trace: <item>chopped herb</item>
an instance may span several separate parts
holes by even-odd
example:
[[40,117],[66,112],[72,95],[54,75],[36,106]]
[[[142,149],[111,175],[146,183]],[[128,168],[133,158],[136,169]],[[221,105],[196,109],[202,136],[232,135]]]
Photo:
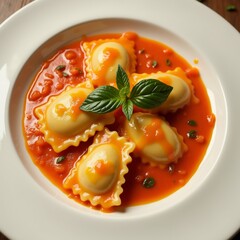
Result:
[[69,75],[68,73],[64,72],[63,71],[63,76],[66,77],[70,76]]
[[236,11],[237,9],[235,5],[229,4],[226,8],[227,11]]
[[140,54],[143,54],[145,51],[145,49],[141,49],[137,52]]
[[148,189],[153,187],[155,185],[155,181],[154,178],[150,177],[148,177],[144,179],[142,185],[144,186],[142,187],[148,188]]
[[66,66],[64,65],[58,65],[55,69],[55,70],[60,71],[61,71],[65,70]]
[[171,66],[171,60],[170,59],[166,59],[166,64],[167,66]]
[[190,126],[197,126],[197,122],[194,120],[188,120],[187,124]]
[[56,163],[58,164],[64,161],[65,160],[65,156],[61,156],[56,159]]
[[79,68],[74,68],[80,73],[78,74],[83,74],[83,71]]
[[80,107],[80,109],[87,112],[91,112],[95,113],[104,114],[115,110],[122,105],[122,109],[124,114],[129,121],[133,112],[133,104],[141,108],[150,109],[158,106],[166,101],[173,88],[156,79],[145,79],[138,82],[131,90],[127,73],[123,69],[119,64],[116,77],[117,88],[108,85],[99,87],[89,94],[88,96]]
[[151,64],[152,67],[155,68],[157,67],[158,63],[156,60],[153,60]]
[[197,135],[197,131],[195,130],[191,130],[187,133],[187,137],[192,139],[196,139]]

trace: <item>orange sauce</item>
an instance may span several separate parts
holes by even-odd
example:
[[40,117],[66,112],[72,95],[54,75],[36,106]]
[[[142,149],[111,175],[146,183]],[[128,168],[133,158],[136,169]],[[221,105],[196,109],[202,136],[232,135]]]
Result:
[[[184,155],[176,164],[171,164],[165,168],[154,167],[141,163],[140,159],[133,157],[133,161],[128,165],[129,169],[129,173],[125,175],[126,182],[123,186],[124,191],[121,196],[122,202],[122,207],[143,204],[158,200],[168,196],[186,184],[196,171],[204,156],[210,141],[215,120],[206,90],[197,68],[193,67],[172,49],[161,43],[140,37],[134,34],[128,33],[127,36],[135,41],[135,49],[137,60],[136,73],[151,73],[160,71],[174,70],[177,66],[184,70],[194,86],[195,94],[199,101],[198,103],[191,102],[190,104],[175,113],[169,114],[165,116],[166,120],[183,136],[184,141],[188,147],[188,151]],[[50,59],[44,63],[33,81],[26,96],[25,105],[23,116],[23,130],[26,143],[26,147],[34,163],[49,180],[70,197],[80,202],[79,197],[74,195],[69,191],[62,187],[63,181],[68,174],[70,170],[86,151],[88,147],[92,142],[92,138],[85,143],[80,143],[79,147],[71,147],[60,153],[55,153],[49,144],[44,141],[44,137],[40,130],[33,110],[38,106],[47,102],[50,96],[57,95],[63,91],[69,85],[74,86],[85,81],[86,76],[84,59],[85,57],[82,46],[84,41],[90,41],[96,39],[115,38],[121,36],[118,34],[109,34],[92,37],[85,37],[81,41],[73,43],[61,49]],[[152,177],[156,180],[153,188],[144,188],[142,182],[147,177]],[[188,138],[187,133],[191,130],[195,130],[198,134],[196,139]],[[58,164],[56,162],[59,156],[65,156],[64,161]],[[198,124],[195,126],[189,126],[188,120],[193,120]],[[116,119],[121,119],[121,115],[121,111],[116,111]],[[108,128],[118,129],[118,121]],[[99,171],[105,171],[102,165],[99,165]],[[62,68],[58,68],[61,64]]]

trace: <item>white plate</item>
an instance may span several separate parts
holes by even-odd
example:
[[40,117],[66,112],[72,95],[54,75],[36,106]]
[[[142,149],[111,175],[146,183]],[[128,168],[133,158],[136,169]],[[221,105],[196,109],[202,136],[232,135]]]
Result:
[[[216,14],[195,0],[123,0],[119,1],[105,0],[90,0],[86,1],[76,0],[38,0],[23,9],[3,23],[0,28],[0,117],[0,230],[12,239],[36,240],[49,239],[53,240],[72,239],[103,239],[107,240],[150,239],[227,239],[240,227],[240,159],[239,135],[240,109],[238,105],[240,84],[240,60],[240,37],[238,32]],[[32,78],[40,63],[58,48],[84,34],[94,34],[102,32],[122,32],[125,31],[134,31],[142,35],[165,43],[173,48],[193,64],[193,58],[198,58],[200,71],[208,90],[214,112],[217,120],[212,141],[204,160],[194,176],[185,187],[163,200],[151,204],[129,208],[124,212],[106,214],[86,208],[70,200],[47,180],[33,164],[24,147],[21,125],[24,96]]]

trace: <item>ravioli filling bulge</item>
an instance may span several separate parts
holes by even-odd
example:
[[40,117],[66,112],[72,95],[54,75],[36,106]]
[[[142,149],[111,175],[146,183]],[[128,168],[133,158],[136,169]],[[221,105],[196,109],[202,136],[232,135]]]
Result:
[[164,163],[168,163],[169,162],[174,161],[179,158],[180,155],[181,157],[181,145],[176,134],[175,133],[164,121],[161,121],[161,126],[160,126],[156,128],[153,126],[153,131],[156,131],[155,135],[151,140],[147,145],[146,143],[144,149],[143,147],[143,152],[145,156],[148,156],[155,161],[159,161]]
[[125,133],[136,145],[135,153],[142,158],[142,162],[149,162],[155,165],[160,164],[166,164],[177,161],[182,155],[185,149],[182,139],[173,128],[172,128],[162,119],[156,115],[148,113],[134,113],[130,121],[131,122],[125,121]]
[[113,144],[103,144],[105,145],[98,146],[82,161],[80,163],[78,167],[78,180],[83,188],[87,191],[89,191],[95,194],[100,194],[105,192],[109,190],[113,185],[115,183],[118,176],[121,158],[119,151]]
[[60,95],[47,107],[46,112],[46,120],[49,130],[59,134],[62,134],[66,136],[70,136],[79,132],[83,131],[88,128],[89,128],[92,123],[97,117],[96,115],[83,112],[79,108],[82,103],[87,96],[87,95],[91,93],[91,90],[85,89],[78,89],[76,88],[64,93]]
[[83,46],[86,56],[86,65],[87,79],[92,82],[94,86],[110,85],[115,86],[116,73],[119,65],[121,65],[124,70],[129,74],[135,72],[136,64],[136,58],[134,46],[136,44],[132,41],[122,36],[117,39],[104,39],[94,40],[90,42],[84,42]]
[[112,81],[115,79],[118,66],[119,65],[121,65],[124,69],[128,69],[129,67],[129,58],[127,50],[119,43],[115,42],[108,42],[102,44],[98,46],[94,49],[91,62],[92,62],[92,66],[94,71],[103,76],[107,82]]

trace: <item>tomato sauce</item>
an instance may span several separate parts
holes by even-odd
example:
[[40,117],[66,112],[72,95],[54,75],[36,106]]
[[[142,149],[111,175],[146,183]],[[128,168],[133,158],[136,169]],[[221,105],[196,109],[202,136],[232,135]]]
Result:
[[[188,150],[176,164],[171,164],[165,168],[154,167],[141,163],[139,158],[133,157],[133,161],[128,165],[129,169],[129,173],[125,175],[126,182],[123,186],[124,191],[121,196],[122,202],[122,207],[143,204],[159,200],[166,197],[185,185],[196,171],[203,158],[209,144],[214,126],[215,118],[212,112],[210,102],[204,85],[197,68],[193,67],[182,57],[169,47],[159,42],[143,38],[131,33],[126,33],[127,37],[135,41],[135,48],[137,60],[136,73],[150,73],[161,71],[173,70],[177,67],[182,68],[192,82],[196,96],[200,101],[197,103],[192,102],[183,108],[174,113],[165,115],[166,120],[177,129],[178,133],[183,136],[184,142],[188,146]],[[72,194],[71,191],[64,189],[62,186],[63,181],[68,174],[70,170],[86,151],[92,141],[92,137],[86,142],[81,142],[78,147],[70,147],[60,153],[55,153],[50,145],[45,142],[43,134],[40,132],[37,120],[34,114],[34,109],[40,105],[46,103],[51,96],[60,94],[67,86],[74,86],[85,81],[86,76],[84,59],[85,57],[82,47],[83,42],[101,38],[115,38],[121,36],[118,34],[108,34],[104,35],[91,37],[85,37],[78,41],[68,45],[59,50],[52,58],[47,60],[41,67],[33,81],[26,95],[23,117],[23,130],[27,149],[34,163],[49,180],[70,197],[80,202],[79,197]],[[155,181],[154,186],[150,188],[145,188],[142,183],[146,177],[152,177]],[[190,137],[189,132],[198,134],[194,138]],[[116,129],[118,122],[108,128]],[[121,111],[116,111],[116,115],[121,113]]]

